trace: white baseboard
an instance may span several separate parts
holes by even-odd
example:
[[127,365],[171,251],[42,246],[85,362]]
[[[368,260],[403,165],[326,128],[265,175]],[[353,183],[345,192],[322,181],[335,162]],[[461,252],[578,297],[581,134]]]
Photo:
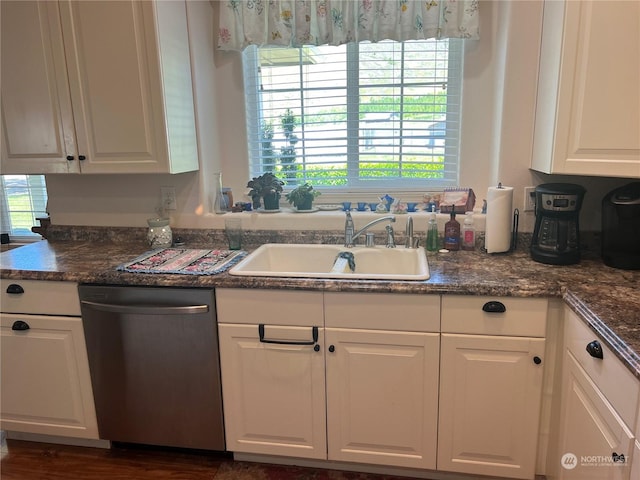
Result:
[[383,475],[387,475],[434,480],[487,480],[489,477],[449,472],[441,472],[430,470],[424,470],[398,467],[382,466],[344,462],[295,458],[259,454],[239,453],[233,452],[234,460],[239,461],[285,465],[335,470],[350,471]]
[[28,441],[76,446],[110,449],[111,447],[111,442],[107,440],[78,438],[72,437],[67,437],[48,435],[31,433],[6,431],[6,438],[9,439]]

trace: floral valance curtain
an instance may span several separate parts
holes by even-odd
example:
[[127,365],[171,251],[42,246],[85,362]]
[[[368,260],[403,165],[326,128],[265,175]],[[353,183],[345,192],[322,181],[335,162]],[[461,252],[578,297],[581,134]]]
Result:
[[478,0],[224,0],[220,2],[219,47],[224,50],[241,50],[249,45],[299,46],[304,45],[338,45],[350,42],[392,40],[398,41],[437,38],[478,38]]

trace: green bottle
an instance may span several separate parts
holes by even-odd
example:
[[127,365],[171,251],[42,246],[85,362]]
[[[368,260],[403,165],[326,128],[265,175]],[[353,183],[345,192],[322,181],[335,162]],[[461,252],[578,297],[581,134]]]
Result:
[[432,213],[429,219],[427,229],[427,238],[426,247],[428,251],[434,252],[439,250],[438,225],[437,226],[436,214]]

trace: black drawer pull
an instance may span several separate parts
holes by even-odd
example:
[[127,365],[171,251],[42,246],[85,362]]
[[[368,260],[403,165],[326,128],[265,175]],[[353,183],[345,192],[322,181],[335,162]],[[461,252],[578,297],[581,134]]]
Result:
[[489,313],[502,313],[506,312],[506,308],[504,304],[502,302],[496,301],[489,301],[484,304],[482,308],[483,311]]
[[18,284],[11,284],[7,286],[6,293],[11,294],[23,294],[24,290],[22,286]]
[[533,361],[536,365],[540,365],[542,363],[542,359],[540,357],[536,356],[533,357]]
[[596,340],[595,340],[591,342],[586,346],[586,350],[593,358],[603,359],[603,351],[602,347],[598,341]]
[[71,155],[67,155],[66,158],[67,161],[72,161],[76,158],[75,157]]
[[86,156],[82,155],[78,155],[80,156],[78,157],[80,161],[82,161],[86,160]]
[[17,331],[24,331],[30,329],[30,327],[26,322],[19,320],[14,322],[12,326],[12,330]]
[[312,327],[312,341],[297,341],[277,340],[273,340],[265,339],[265,324],[259,324],[259,338],[261,343],[277,344],[288,345],[313,345],[317,343],[318,337],[318,327]]

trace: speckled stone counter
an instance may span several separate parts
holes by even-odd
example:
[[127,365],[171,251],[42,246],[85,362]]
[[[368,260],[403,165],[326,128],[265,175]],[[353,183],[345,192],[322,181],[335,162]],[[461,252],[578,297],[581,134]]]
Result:
[[[562,298],[618,356],[640,380],[640,271],[625,271],[607,267],[594,255],[587,255],[579,264],[559,267],[541,264],[531,260],[525,247],[511,253],[490,255],[479,251],[428,254],[431,277],[428,281],[381,281],[248,277],[233,276],[226,273],[208,276],[125,273],[114,270],[117,266],[149,250],[144,240],[144,229],[99,229],[81,234],[60,231],[52,240],[35,243],[0,254],[1,278],[61,281],[122,285],[301,289],[306,290],[386,292],[426,294],[456,294]],[[340,233],[286,232],[263,232],[244,243],[248,250],[266,242],[301,243],[340,243]],[[186,248],[225,248],[224,234],[218,231],[195,234],[185,230]]]

